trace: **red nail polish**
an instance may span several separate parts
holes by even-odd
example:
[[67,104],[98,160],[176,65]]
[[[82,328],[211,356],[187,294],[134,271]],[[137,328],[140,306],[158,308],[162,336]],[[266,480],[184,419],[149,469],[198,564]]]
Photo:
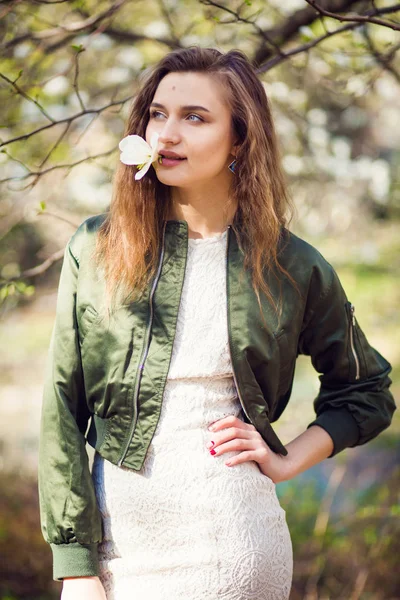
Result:
[[217,452],[213,449],[211,449],[210,452],[211,455],[215,455],[216,453]]

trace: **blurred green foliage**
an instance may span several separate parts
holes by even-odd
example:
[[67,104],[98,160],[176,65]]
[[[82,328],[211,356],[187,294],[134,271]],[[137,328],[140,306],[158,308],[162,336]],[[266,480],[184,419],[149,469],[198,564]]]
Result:
[[11,472],[1,471],[0,476],[0,536],[0,600],[49,600],[59,597],[59,585],[52,581],[52,559],[50,549],[44,541],[40,529],[37,490],[37,483],[34,477],[21,468],[21,472]]
[[[397,566],[400,551],[399,466],[400,444],[398,438],[387,433],[372,444],[381,448],[383,453],[380,460],[391,467],[385,469],[380,462],[374,471],[374,478],[369,473],[371,460],[376,460],[376,451],[363,449],[354,464],[351,450],[338,460],[334,460],[327,478],[320,465],[292,481],[277,486],[278,495],[285,510],[294,548],[294,575],[291,600],[310,598],[377,600],[395,600],[399,598],[399,574]],[[339,480],[332,487],[332,482],[339,473]],[[364,478],[365,490],[361,485]],[[391,442],[386,443],[388,438],[392,437]]]

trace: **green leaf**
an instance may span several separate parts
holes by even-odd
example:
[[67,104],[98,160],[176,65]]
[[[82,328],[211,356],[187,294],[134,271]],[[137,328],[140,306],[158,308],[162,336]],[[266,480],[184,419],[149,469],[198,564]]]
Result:
[[27,287],[25,282],[21,281],[16,281],[15,284],[16,291],[17,291],[22,294],[25,292],[26,288]]
[[24,292],[25,296],[32,296],[35,292],[35,286],[31,285],[26,286],[26,287]]
[[78,45],[71,45],[72,49],[74,49],[77,53],[81,52],[85,50],[82,44]]
[[299,28],[300,37],[301,41],[306,42],[307,42],[315,38],[315,36],[312,30],[309,26],[303,26]]

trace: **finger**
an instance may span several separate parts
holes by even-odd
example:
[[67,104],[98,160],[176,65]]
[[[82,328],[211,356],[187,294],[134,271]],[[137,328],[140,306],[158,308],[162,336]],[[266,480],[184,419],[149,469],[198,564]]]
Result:
[[242,452],[241,452],[237,455],[228,459],[225,463],[226,466],[230,467],[247,462],[253,461],[257,462],[256,459],[256,452],[253,450],[247,450]]
[[230,427],[220,431],[216,433],[214,431],[213,439],[209,441],[206,445],[207,448],[215,447],[220,445],[231,440],[238,439],[259,439],[259,435],[258,432],[253,432],[246,429],[234,427]]
[[229,441],[225,442],[215,446],[209,451],[213,456],[220,455],[227,452],[234,451],[238,451],[253,450],[255,449],[253,441],[249,439],[243,438],[236,438]]
[[266,461],[268,457],[268,453],[267,449],[263,448],[249,449],[241,452],[237,455],[233,457],[228,459],[228,460],[225,464],[228,466],[235,466],[235,465],[250,461],[253,461],[257,463],[262,463]]
[[243,429],[255,429],[253,425],[245,423],[237,417],[233,415],[228,416],[218,420],[213,423],[208,427],[209,431],[215,432],[220,430],[231,426],[236,427]]

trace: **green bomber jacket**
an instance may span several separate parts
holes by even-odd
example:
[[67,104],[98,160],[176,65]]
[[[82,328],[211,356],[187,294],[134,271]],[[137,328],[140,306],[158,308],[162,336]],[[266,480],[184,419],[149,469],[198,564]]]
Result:
[[[132,302],[123,303],[107,317],[102,312],[105,284],[101,269],[96,268],[90,256],[98,229],[109,213],[104,213],[85,220],[67,242],[59,283],[55,321],[52,333],[45,375],[39,447],[39,497],[42,534],[53,551],[53,579],[98,575],[98,548],[103,532],[86,450],[86,441],[106,459],[118,465],[140,471],[158,422],[172,351],[188,250],[188,223],[182,220],[164,220],[157,272],[144,293]],[[277,302],[282,293],[283,308],[280,320],[265,295],[261,295],[262,317],[248,270],[243,268],[244,255],[233,228],[228,227],[226,258],[228,336],[234,381],[245,421],[252,423],[273,451],[286,456],[287,451],[271,425],[283,412],[291,396],[296,359],[299,354],[309,355],[320,379],[320,390],[314,401],[315,419],[310,425],[318,425],[327,431],[334,443],[333,456],[345,448],[363,444],[376,436],[390,424],[396,404],[389,390],[391,365],[367,340],[354,315],[354,307],[347,298],[334,269],[315,248],[282,227],[279,249],[279,261],[296,282],[299,290],[284,276],[277,277],[267,269],[265,275],[270,291]]]

